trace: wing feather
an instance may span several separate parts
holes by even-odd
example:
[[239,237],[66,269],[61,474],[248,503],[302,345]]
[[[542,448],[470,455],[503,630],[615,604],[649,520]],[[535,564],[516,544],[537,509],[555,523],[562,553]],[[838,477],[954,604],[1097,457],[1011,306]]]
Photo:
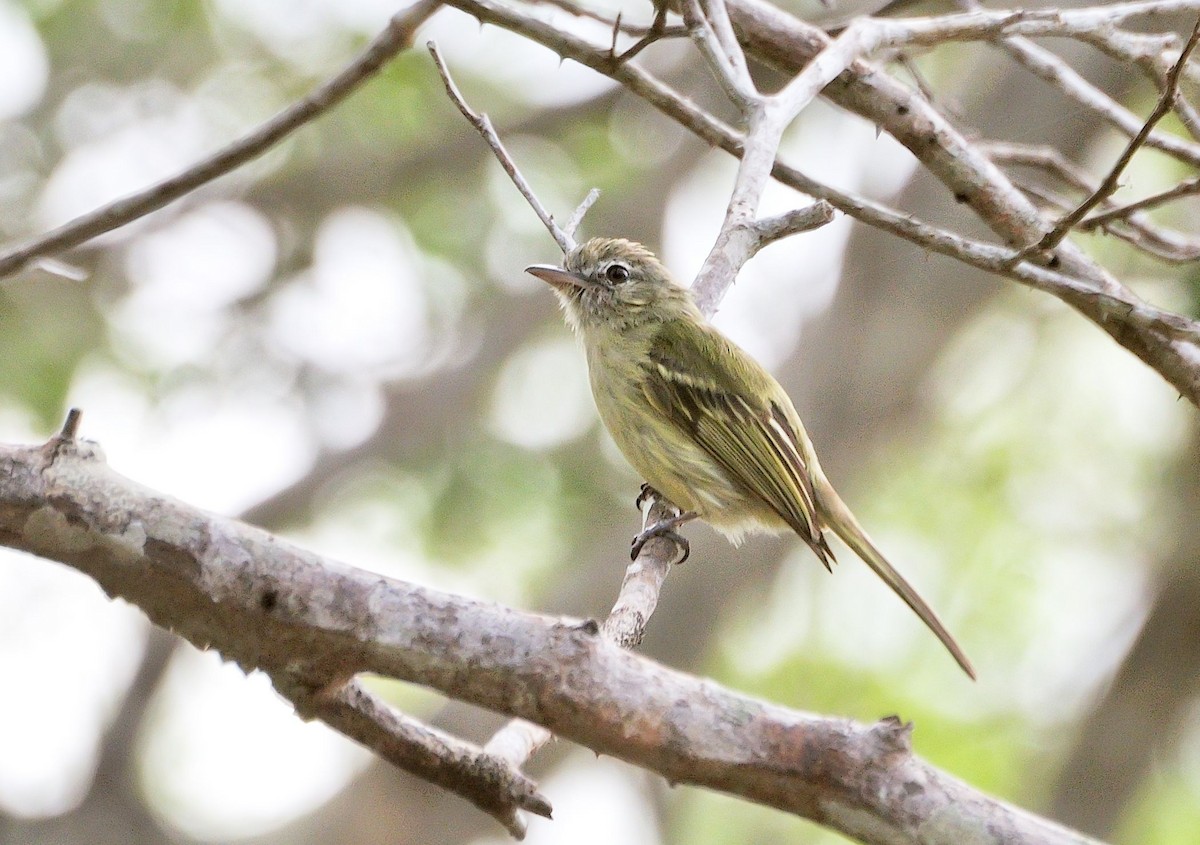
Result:
[[744,374],[723,363],[731,360],[750,368],[758,366],[722,336],[704,326],[706,344],[687,339],[691,333],[679,332],[658,339],[651,347],[647,367],[653,369],[643,381],[646,398],[704,449],[740,487],[767,505],[811,546],[828,568],[832,554],[823,537],[810,475],[797,442],[798,434],[780,404],[756,396]]

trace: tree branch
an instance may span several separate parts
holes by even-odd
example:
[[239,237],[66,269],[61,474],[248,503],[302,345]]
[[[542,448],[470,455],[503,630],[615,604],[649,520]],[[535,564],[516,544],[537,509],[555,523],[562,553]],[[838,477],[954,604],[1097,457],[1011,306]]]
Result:
[[[631,649],[641,644],[648,623],[655,610],[667,576],[680,553],[674,542],[665,538],[653,538],[644,545],[640,553],[628,566],[616,601],[609,615],[601,625],[585,623],[580,628],[602,634],[608,641],[621,648]],[[552,737],[552,733],[545,728],[519,717],[511,721],[494,734],[484,747],[485,753],[514,767],[523,767]],[[642,529],[674,515],[669,505],[661,500],[639,498],[643,512]],[[514,815],[510,830],[514,827],[523,831],[523,823]]]
[[1019,253],[1019,260],[1034,252],[1052,250],[1098,205],[1108,199],[1119,185],[1119,178],[1138,150],[1143,146],[1157,123],[1171,111],[1179,90],[1180,77],[1192,52],[1200,39],[1200,20],[1198,20],[1177,62],[1168,75],[1165,88],[1157,104],[1140,129],[1130,141],[1098,188],[1072,211],[1064,217],[1038,241]]
[[574,237],[562,229],[538,198],[504,145],[486,113],[477,113],[468,104],[455,83],[434,41],[429,41],[426,46],[432,56],[448,96],[460,112],[484,139],[507,174],[556,242],[564,254],[575,247]]
[[[822,93],[836,104],[858,114],[891,134],[917,157],[957,200],[969,205],[989,227],[1011,245],[1026,244],[1041,236],[1047,225],[1041,214],[965,136],[922,97],[865,62],[860,62],[829,85]],[[1057,249],[1055,269],[1076,281],[1062,285],[1054,294],[1103,329],[1119,343],[1147,363],[1194,404],[1200,405],[1200,350],[1195,341],[1197,323],[1179,315],[1158,312],[1151,320],[1143,302],[1068,240]],[[824,34],[761,0],[727,0],[732,19],[749,51],[761,60],[790,72],[816,54],[828,40]],[[1110,297],[1129,302],[1130,308],[1116,307]]]
[[[784,184],[823,200],[858,220],[975,267],[1013,279],[1065,301],[1149,365],[1193,403],[1200,406],[1200,323],[1143,302],[1068,242],[1059,247],[1060,271],[1026,262],[1012,267],[1010,249],[979,242],[911,218],[872,200],[828,186],[777,160],[771,175]],[[1040,236],[1048,225],[1036,209],[1005,176],[924,98],[873,68],[860,63],[826,87],[825,96],[883,128],[905,145],[962,201],[970,204],[983,220],[1011,244],[1027,243]],[[494,0],[446,0],[451,5],[479,19],[514,31],[616,80],[700,138],[738,157],[742,154],[744,139],[740,134],[632,63],[613,64],[607,50]],[[760,60],[790,70],[816,55],[830,40],[820,31],[759,0],[726,0],[733,22]]]
[[538,792],[536,784],[511,763],[485,749],[455,737],[403,714],[364,687],[356,680],[337,682],[315,690],[286,670],[277,670],[271,674],[276,689],[294,704],[298,713],[306,718],[317,718],[363,745],[402,770],[465,798],[496,819],[517,839],[523,838],[525,828],[516,811],[522,809],[547,818],[551,817],[551,804]]
[[390,59],[410,46],[416,31],[441,5],[437,0],[419,0],[416,4],[394,16],[388,25],[354,61],[327,82],[245,136],[173,177],[81,216],[21,246],[0,254],[0,279],[19,271],[35,260],[62,252],[136,220],[176,200],[262,154],[289,134],[337,104],[380,70]]
[[[1091,840],[972,790],[911,754],[908,726],[891,717],[871,727],[808,715],[755,700],[661,666],[609,643],[585,626],[423,588],[329,561],[244,524],[201,512],[128,481],[108,469],[93,444],[56,437],[44,447],[0,446],[0,543],[67,564],[93,577],[108,594],[137,604],[158,625],[171,628],[201,647],[214,647],[245,668],[262,668],[286,695],[299,683],[317,691],[349,673],[368,671],[432,687],[454,698],[537,722],[555,733],[661,774],[669,780],[718,789],[809,818],[867,843],[959,844],[963,841],[1079,845]],[[329,705],[360,713],[372,705],[354,701],[353,686]]]

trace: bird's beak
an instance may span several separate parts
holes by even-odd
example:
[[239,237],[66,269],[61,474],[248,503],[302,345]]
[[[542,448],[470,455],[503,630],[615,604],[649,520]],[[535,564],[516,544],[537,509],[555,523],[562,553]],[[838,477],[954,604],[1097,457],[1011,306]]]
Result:
[[574,289],[584,289],[596,287],[594,282],[584,277],[575,274],[556,266],[539,264],[528,266],[525,271],[546,282],[566,294]]

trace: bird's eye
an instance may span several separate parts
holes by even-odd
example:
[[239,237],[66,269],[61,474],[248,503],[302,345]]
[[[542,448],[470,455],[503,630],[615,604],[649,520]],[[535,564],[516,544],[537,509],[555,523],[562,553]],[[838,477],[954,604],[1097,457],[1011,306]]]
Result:
[[626,281],[630,278],[630,271],[628,267],[619,263],[614,263],[607,268],[604,273],[605,278],[610,282],[615,283],[622,283]]

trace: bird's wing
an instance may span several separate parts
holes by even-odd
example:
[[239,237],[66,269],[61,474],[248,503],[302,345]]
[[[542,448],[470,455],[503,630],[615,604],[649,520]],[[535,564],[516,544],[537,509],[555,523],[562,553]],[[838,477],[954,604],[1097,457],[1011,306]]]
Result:
[[783,403],[791,403],[773,378],[743,351],[709,326],[699,325],[697,330],[660,332],[651,345],[644,365],[648,371],[642,383],[648,401],[697,443],[744,489],[753,493],[780,516],[813,548],[828,569],[832,554],[823,537],[810,473],[798,444],[799,435]]

